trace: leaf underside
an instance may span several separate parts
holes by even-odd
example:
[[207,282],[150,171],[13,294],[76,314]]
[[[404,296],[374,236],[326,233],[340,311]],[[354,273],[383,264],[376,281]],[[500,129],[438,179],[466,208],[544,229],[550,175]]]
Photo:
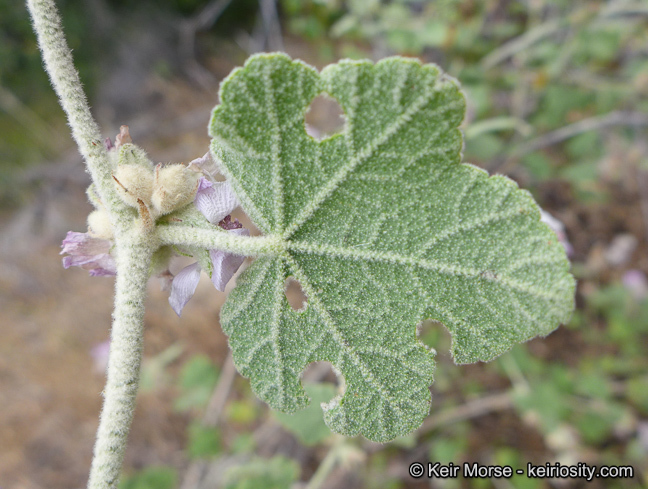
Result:
[[[540,221],[539,211],[530,194],[503,176],[489,177],[483,170],[461,163],[462,137],[458,127],[464,117],[465,101],[456,82],[433,66],[402,58],[389,58],[376,64],[366,61],[343,61],[320,72],[282,54],[256,55],[224,81],[211,121],[212,151],[222,162],[226,174],[247,213],[264,234],[283,238],[284,252],[259,258],[240,276],[221,313],[221,323],[229,339],[238,371],[250,379],[255,393],[274,408],[289,413],[306,406],[309,401],[300,384],[300,375],[311,361],[329,361],[344,378],[346,392],[325,406],[325,420],[332,430],[347,435],[362,434],[373,441],[387,441],[416,429],[429,411],[434,355],[416,337],[416,325],[427,317],[443,323],[452,334],[452,354],[458,363],[487,361],[510,349],[513,344],[550,332],[567,319],[573,308],[574,283],[565,254],[554,233]],[[343,132],[320,142],[306,134],[303,117],[312,100],[323,92],[336,99],[345,111],[346,121]],[[293,311],[284,294],[285,281],[290,275],[299,281],[309,300],[304,312]]]

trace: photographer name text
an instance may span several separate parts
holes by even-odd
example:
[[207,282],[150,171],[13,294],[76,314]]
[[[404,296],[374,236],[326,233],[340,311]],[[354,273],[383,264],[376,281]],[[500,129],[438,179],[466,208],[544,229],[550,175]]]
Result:
[[417,478],[426,477],[430,479],[435,478],[442,479],[462,477],[467,478],[492,478],[499,479],[504,478],[508,479],[516,475],[522,475],[528,478],[571,479],[583,479],[589,482],[596,478],[634,478],[634,468],[630,466],[600,466],[592,465],[582,462],[572,465],[564,465],[557,462],[541,465],[527,464],[525,469],[514,469],[508,465],[482,465],[478,463],[446,464],[429,462],[426,464],[415,462],[409,466],[409,472],[412,477]]

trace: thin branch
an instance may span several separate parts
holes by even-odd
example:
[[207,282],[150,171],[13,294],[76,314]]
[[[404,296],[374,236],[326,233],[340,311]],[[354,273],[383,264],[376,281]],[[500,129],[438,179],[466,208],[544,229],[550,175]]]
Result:
[[184,20],[180,26],[180,46],[179,46],[181,58],[187,60],[195,60],[195,38],[198,31],[209,29],[217,20],[231,2],[231,0],[213,0],[208,4],[193,18]]
[[648,173],[641,168],[637,164],[636,169],[636,175],[639,194],[640,202],[640,207],[643,220],[644,228],[644,236],[648,241]]
[[259,0],[262,19],[265,33],[266,45],[270,50],[277,51],[283,51],[284,49],[280,23],[275,0]]
[[462,405],[449,408],[429,417],[423,424],[419,431],[421,433],[429,432],[446,425],[479,417],[493,412],[504,411],[512,408],[513,404],[510,392],[504,392],[480,398]]
[[522,35],[506,43],[483,58],[481,62],[482,67],[486,70],[492,68],[505,60],[526,49],[545,38],[552,36],[567,24],[565,19],[556,19],[547,22],[527,31]]
[[218,423],[228,397],[231,390],[236,373],[231,350],[228,350],[228,354],[224,362],[218,383],[215,388],[210,399],[202,420],[203,425],[209,427],[215,427]]
[[342,448],[346,442],[346,438],[340,435],[336,435],[336,441],[329,449],[326,455],[309,481],[305,489],[320,489],[332,471],[340,461]]
[[216,81],[215,77],[197,61],[195,48],[196,46],[196,36],[199,31],[210,29],[231,2],[231,0],[213,0],[195,16],[189,19],[185,19],[180,22],[179,31],[179,43],[178,47],[180,58],[184,64],[184,70],[190,78],[204,89],[208,90],[213,86]]
[[464,133],[466,140],[473,139],[484,134],[494,132],[512,130],[517,132],[524,136],[530,136],[533,129],[532,126],[522,119],[515,117],[497,117],[478,121],[471,124],[466,129]]
[[602,116],[591,117],[566,126],[538,137],[519,146],[513,151],[513,156],[522,156],[535,151],[561,142],[577,135],[585,132],[604,129],[614,126],[633,126],[635,127],[648,126],[648,115],[637,112],[627,112],[615,111]]

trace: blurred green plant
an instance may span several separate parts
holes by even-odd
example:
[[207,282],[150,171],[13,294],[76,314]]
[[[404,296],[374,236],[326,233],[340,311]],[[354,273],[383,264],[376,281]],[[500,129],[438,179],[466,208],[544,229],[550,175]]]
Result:
[[180,394],[177,398],[174,404],[174,408],[178,411],[186,411],[198,408],[204,408],[207,404],[218,379],[219,372],[216,366],[204,355],[195,355],[185,363],[179,375],[178,386],[180,390]]
[[228,470],[225,475],[225,489],[284,489],[290,487],[298,479],[300,471],[300,467],[295,461],[282,456],[276,456],[269,459],[255,458],[243,465],[233,467]]
[[331,436],[331,432],[324,422],[321,404],[330,401],[334,396],[336,392],[336,387],[329,383],[324,383],[318,384],[305,382],[303,385],[304,389],[311,400],[310,405],[306,408],[293,414],[288,414],[275,411],[272,413],[285,428],[296,436],[303,445],[310,446],[317,445],[326,439]]
[[176,360],[182,353],[184,348],[182,344],[178,343],[174,343],[163,351],[153,357],[145,359],[143,362],[140,377],[140,385],[143,391],[153,390],[169,383],[171,378],[167,371],[167,367]]
[[217,455],[223,451],[221,439],[220,430],[216,428],[205,426],[198,422],[192,422],[188,428],[188,441],[186,450],[187,454],[190,458],[203,458]]
[[597,290],[586,299],[592,313],[597,314],[603,317],[607,326],[601,335],[596,335],[592,340],[614,345],[618,348],[621,355],[627,358],[644,357],[646,353],[646,344],[648,344],[648,299],[637,300],[628,289],[617,283],[606,286]]
[[119,489],[173,489],[177,487],[178,477],[175,469],[167,467],[149,467],[141,471],[126,477],[121,480],[119,485]]

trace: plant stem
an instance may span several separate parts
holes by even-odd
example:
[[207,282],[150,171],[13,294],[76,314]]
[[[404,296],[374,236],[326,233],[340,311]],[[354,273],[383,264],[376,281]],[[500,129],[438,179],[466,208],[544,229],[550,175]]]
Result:
[[140,225],[132,220],[132,212],[117,194],[112,181],[112,168],[97,125],[92,116],[77,72],[74,67],[71,53],[64,36],[59,15],[53,0],[27,0],[47,71],[71,126],[73,136],[85,160],[90,174],[101,199],[111,216],[116,236],[117,278],[107,384],[104,392],[105,398],[99,426],[88,487],[92,489],[113,489],[117,488],[137,393],[141,360],[144,306],[151,257],[158,245],[155,236],[142,230]]
[[148,236],[138,232],[121,236],[117,241],[117,271],[115,305],[113,320],[107,382],[104,394],[105,398],[94,450],[94,456],[87,489],[113,489],[117,487],[133,414],[138,386],[142,351],[144,306],[151,256],[154,248]]
[[337,464],[340,458],[340,453],[347,439],[339,435],[336,435],[336,439],[333,445],[329,449],[326,455],[309,481],[305,489],[319,489],[325,481]]
[[240,236],[214,229],[206,229],[183,225],[158,225],[155,230],[162,245],[185,245],[202,247],[208,249],[217,249],[238,255],[246,256],[277,255],[284,253],[284,242],[279,236]]
[[108,209],[114,221],[125,222],[130,214],[127,207],[116,193],[112,179],[112,171],[99,129],[91,114],[78,73],[74,66],[71,51],[68,46],[61,25],[60,17],[53,0],[27,0],[28,8],[32,17],[34,29],[37,35],[45,66],[62,107],[66,113],[73,137],[87,165],[88,170],[102,200]]

